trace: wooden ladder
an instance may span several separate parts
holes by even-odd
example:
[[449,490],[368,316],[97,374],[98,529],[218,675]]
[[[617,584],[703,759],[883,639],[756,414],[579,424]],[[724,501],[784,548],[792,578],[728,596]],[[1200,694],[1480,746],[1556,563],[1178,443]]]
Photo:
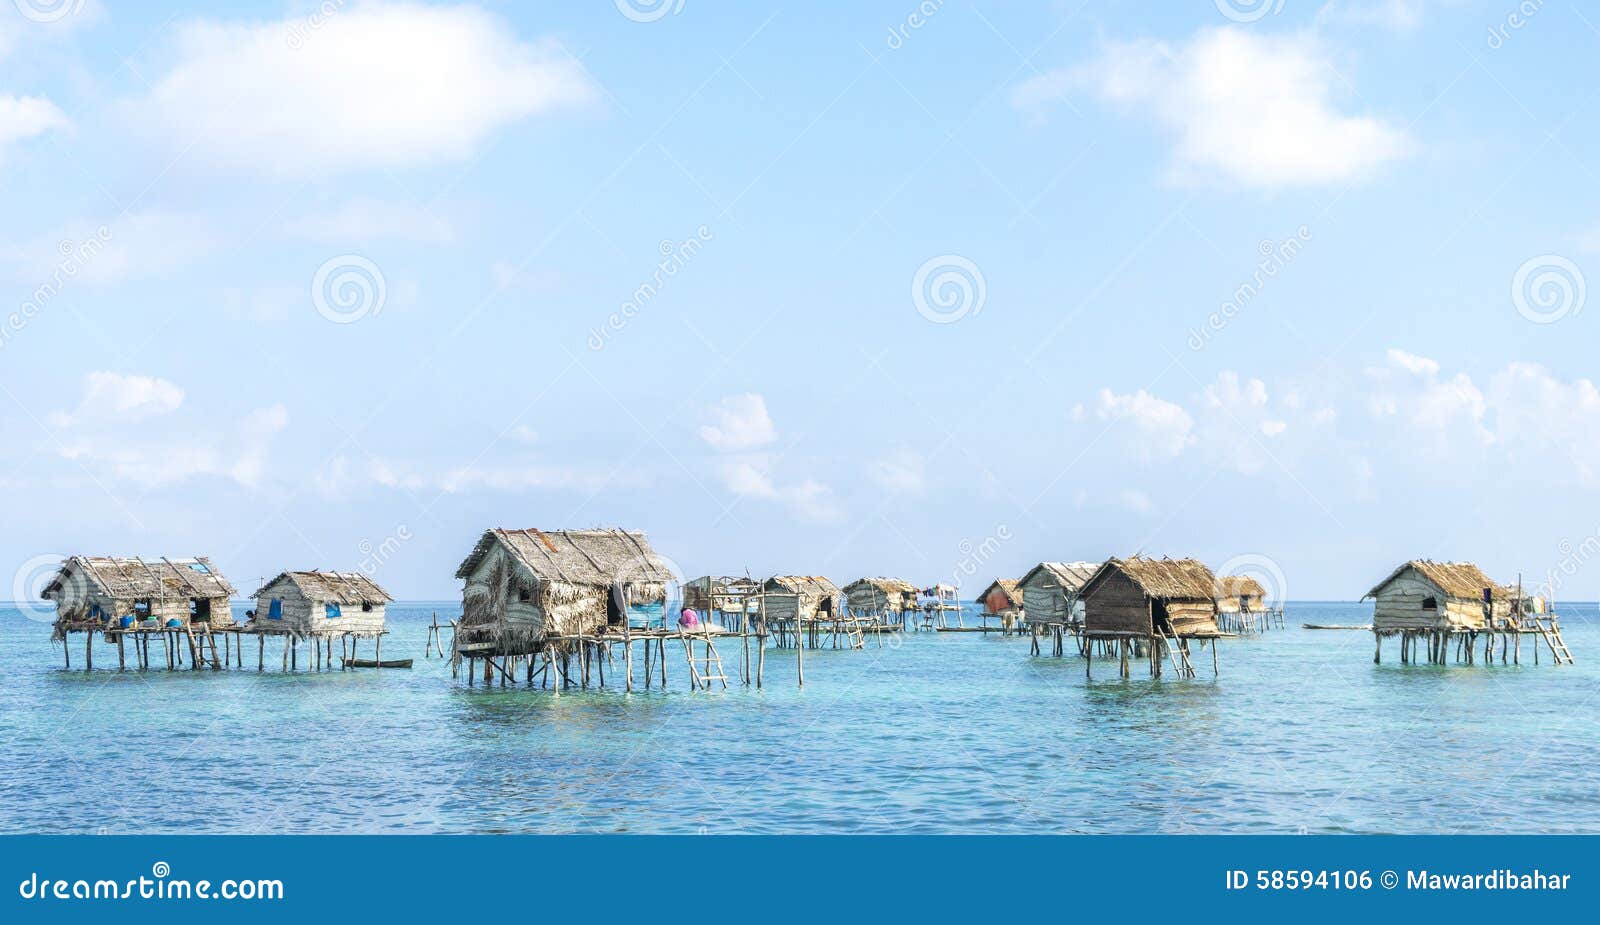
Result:
[[1574,659],[1554,619],[1550,617],[1534,617],[1534,623],[1547,645],[1557,665],[1564,663],[1570,665],[1574,664]]
[[1178,645],[1179,640],[1176,635],[1168,636],[1164,629],[1158,629],[1166,647],[1176,673],[1181,677],[1195,678],[1195,671],[1186,649],[1182,648]]
[[696,656],[693,651],[693,636],[686,634],[682,636],[690,673],[692,690],[710,690],[712,681],[720,681],[724,690],[728,689],[728,685],[722,661],[716,650],[708,627],[699,637],[705,647],[703,656]]

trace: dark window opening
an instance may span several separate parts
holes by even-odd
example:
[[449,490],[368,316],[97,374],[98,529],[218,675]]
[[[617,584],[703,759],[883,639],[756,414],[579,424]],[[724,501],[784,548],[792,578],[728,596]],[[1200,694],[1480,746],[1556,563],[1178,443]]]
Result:
[[189,604],[190,618],[191,622],[211,622],[211,603],[209,599],[190,599]]
[[834,601],[830,598],[823,598],[819,603],[818,609],[820,613],[832,616],[834,610]]
[[374,608],[372,603],[363,601],[362,606],[362,612],[372,612]]
[[1425,610],[1437,610],[1437,598],[1429,596],[1431,597],[1425,597],[1422,603],[1422,608]]
[[626,616],[622,605],[622,601],[626,593],[625,586],[617,585],[606,596],[606,621],[608,626],[621,626]]
[[134,614],[142,618],[150,616],[151,610],[151,602],[147,600],[135,600],[133,604]]
[[519,602],[526,603],[531,601],[531,591],[526,588],[520,588],[518,594],[518,598]]
[[1166,604],[1159,599],[1152,602],[1151,612],[1153,624],[1152,628],[1158,632],[1171,633],[1170,619]]

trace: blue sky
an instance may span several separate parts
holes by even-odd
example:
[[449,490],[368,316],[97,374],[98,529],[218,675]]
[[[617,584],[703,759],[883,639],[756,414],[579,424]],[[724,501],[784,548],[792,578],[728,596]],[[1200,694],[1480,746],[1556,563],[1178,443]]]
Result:
[[1291,598],[1354,598],[1405,558],[1474,559],[1503,580],[1558,578],[1560,597],[1600,597],[1600,394],[1591,382],[1600,309],[1584,310],[1587,274],[1600,273],[1600,17],[1572,3],[1445,2],[1120,3],[554,4],[125,4],[23,0],[0,7],[0,369],[0,570],[23,584],[56,554],[211,555],[245,593],[282,568],[368,568],[399,597],[451,598],[454,569],[484,527],[638,527],[686,572],[888,574],[980,586],[1045,560],[1144,552],[1268,570]]

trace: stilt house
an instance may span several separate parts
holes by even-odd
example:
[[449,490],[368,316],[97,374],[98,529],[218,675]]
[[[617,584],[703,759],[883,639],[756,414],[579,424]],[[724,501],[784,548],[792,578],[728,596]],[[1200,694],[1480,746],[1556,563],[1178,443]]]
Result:
[[1085,584],[1100,566],[1097,562],[1042,562],[1027,573],[1018,583],[1023,597],[1024,618],[1031,624],[1058,624],[1081,623],[1083,619],[1082,590]]
[[1124,637],[1147,638],[1166,636],[1181,638],[1208,638],[1221,635],[1217,625],[1216,579],[1210,569],[1194,559],[1151,559],[1136,556],[1128,559],[1109,559],[1082,586],[1085,636],[1105,638]]
[[843,590],[849,611],[859,616],[897,616],[917,609],[918,589],[910,583],[901,579],[880,577],[864,577],[846,586]]
[[1425,560],[1414,560],[1401,565],[1363,596],[1375,600],[1373,628],[1379,634],[1409,630],[1435,630],[1456,631],[1485,629],[1486,603],[1495,618],[1510,616],[1514,594],[1511,590],[1493,581],[1477,566],[1471,563],[1444,563]]
[[492,529],[485,532],[455,575],[464,582],[463,611],[457,634],[458,644],[476,646],[480,654],[525,654],[533,651],[549,635],[589,634],[624,626],[631,606],[664,603],[667,586],[677,580],[666,562],[654,552],[643,533],[611,529],[567,531]]
[[207,558],[157,559],[75,556],[67,559],[40,596],[56,604],[55,638],[60,639],[71,631],[104,629],[113,625],[183,627],[204,622],[216,627],[233,625],[231,599],[236,591]]
[[315,571],[283,572],[267,583],[252,596],[257,602],[256,613],[251,629],[258,632],[287,633],[303,636],[318,635],[371,637],[383,634],[386,628],[386,605],[394,599],[365,574]]
[[834,619],[839,613],[839,589],[828,578],[817,576],[775,576],[766,580],[762,586],[762,607],[765,618],[770,621],[805,621]]

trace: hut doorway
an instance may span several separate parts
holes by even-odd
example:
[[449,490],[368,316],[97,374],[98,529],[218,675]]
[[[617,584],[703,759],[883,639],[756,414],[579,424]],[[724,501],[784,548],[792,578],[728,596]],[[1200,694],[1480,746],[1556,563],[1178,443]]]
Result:
[[189,600],[190,608],[190,623],[211,623],[211,603],[209,599],[201,599],[197,598]]
[[1172,634],[1172,629],[1167,608],[1163,600],[1153,600],[1151,606],[1152,629],[1159,634]]
[[619,584],[612,587],[606,597],[606,622],[608,626],[619,627],[623,625],[627,617],[627,612],[624,602],[627,596],[627,585]]
[[834,604],[830,598],[825,597],[820,600],[818,607],[818,613],[830,618],[833,616]]

